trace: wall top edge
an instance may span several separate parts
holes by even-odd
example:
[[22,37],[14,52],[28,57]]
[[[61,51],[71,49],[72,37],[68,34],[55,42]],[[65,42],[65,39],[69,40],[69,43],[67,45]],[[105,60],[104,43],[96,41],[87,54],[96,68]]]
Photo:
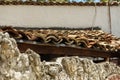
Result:
[[14,1],[10,2],[0,1],[0,5],[33,5],[46,6],[109,6],[107,5],[112,6],[119,6],[120,4],[120,2],[109,2],[111,3],[105,2],[96,2],[98,3],[92,2],[41,2],[27,1],[24,2],[20,1]]

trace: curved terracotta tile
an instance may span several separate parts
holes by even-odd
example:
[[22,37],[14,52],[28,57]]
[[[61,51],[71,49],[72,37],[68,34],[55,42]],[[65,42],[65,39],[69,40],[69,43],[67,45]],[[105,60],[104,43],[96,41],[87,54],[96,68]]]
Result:
[[49,43],[55,43],[56,44],[59,40],[58,36],[54,34],[48,34],[45,39],[47,40],[44,42]]

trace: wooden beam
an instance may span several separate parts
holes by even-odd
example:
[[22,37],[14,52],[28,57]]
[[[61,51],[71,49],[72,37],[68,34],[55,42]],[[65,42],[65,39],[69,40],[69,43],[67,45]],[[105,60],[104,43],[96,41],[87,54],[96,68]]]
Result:
[[33,50],[39,54],[45,54],[58,55],[73,56],[79,56],[94,57],[100,57],[107,58],[111,57],[110,53],[109,52],[97,50],[87,49],[75,47],[63,46],[59,46],[44,44],[37,44],[27,43],[21,42],[23,43],[19,42],[16,44],[18,44],[18,48],[19,48],[21,52],[25,52],[27,48],[28,49],[29,48]]

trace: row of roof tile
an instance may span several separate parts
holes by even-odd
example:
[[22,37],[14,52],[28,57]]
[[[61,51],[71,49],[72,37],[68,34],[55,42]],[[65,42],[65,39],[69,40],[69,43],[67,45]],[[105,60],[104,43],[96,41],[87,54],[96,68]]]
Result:
[[0,5],[35,5],[48,6],[52,5],[59,6],[65,5],[66,6],[72,6],[70,5],[77,6],[109,6],[107,5],[114,6],[119,6],[120,4],[120,2],[110,2],[112,3],[104,2],[96,2],[98,3],[92,2],[38,2],[28,1],[22,2],[24,1],[14,1],[10,2],[0,1]]
[[83,48],[94,49],[98,50],[111,51],[115,51],[120,50],[120,39],[110,34],[106,33],[101,30],[60,30],[44,29],[17,29],[10,27],[3,27],[5,28],[1,28],[1,32],[7,32],[11,35],[10,36],[14,38],[18,41],[26,42],[24,41],[40,44],[47,44],[54,45],[67,46]]

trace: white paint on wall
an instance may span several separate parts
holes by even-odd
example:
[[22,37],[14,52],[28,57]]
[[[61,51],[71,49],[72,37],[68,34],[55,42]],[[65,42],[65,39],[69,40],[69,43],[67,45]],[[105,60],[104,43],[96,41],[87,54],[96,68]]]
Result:
[[[7,25],[27,27],[71,27],[69,28],[75,27],[73,28],[82,27],[86,27],[97,26],[101,27],[104,31],[108,32],[110,31],[109,24],[108,11],[108,7],[106,6],[96,7],[96,11],[95,12],[95,7],[91,6],[36,6],[20,5],[14,6],[16,5],[6,6],[8,5],[4,6],[0,5],[0,25]],[[113,8],[113,7],[111,8],[112,14],[112,27],[114,27],[115,25],[115,29],[114,29],[112,28],[112,30],[114,34],[119,36],[118,33],[115,32],[115,30],[116,28],[117,30],[117,25],[120,26],[120,19],[118,18],[119,16],[120,11],[120,7],[118,8]],[[116,15],[113,16],[113,14],[114,14]],[[117,31],[120,32],[120,30]],[[117,19],[117,23],[116,21]]]
[[116,36],[120,37],[120,5],[119,7],[115,6],[117,7],[113,6],[115,7],[111,7],[111,18],[112,22],[111,20],[112,24],[112,34],[116,35]]

